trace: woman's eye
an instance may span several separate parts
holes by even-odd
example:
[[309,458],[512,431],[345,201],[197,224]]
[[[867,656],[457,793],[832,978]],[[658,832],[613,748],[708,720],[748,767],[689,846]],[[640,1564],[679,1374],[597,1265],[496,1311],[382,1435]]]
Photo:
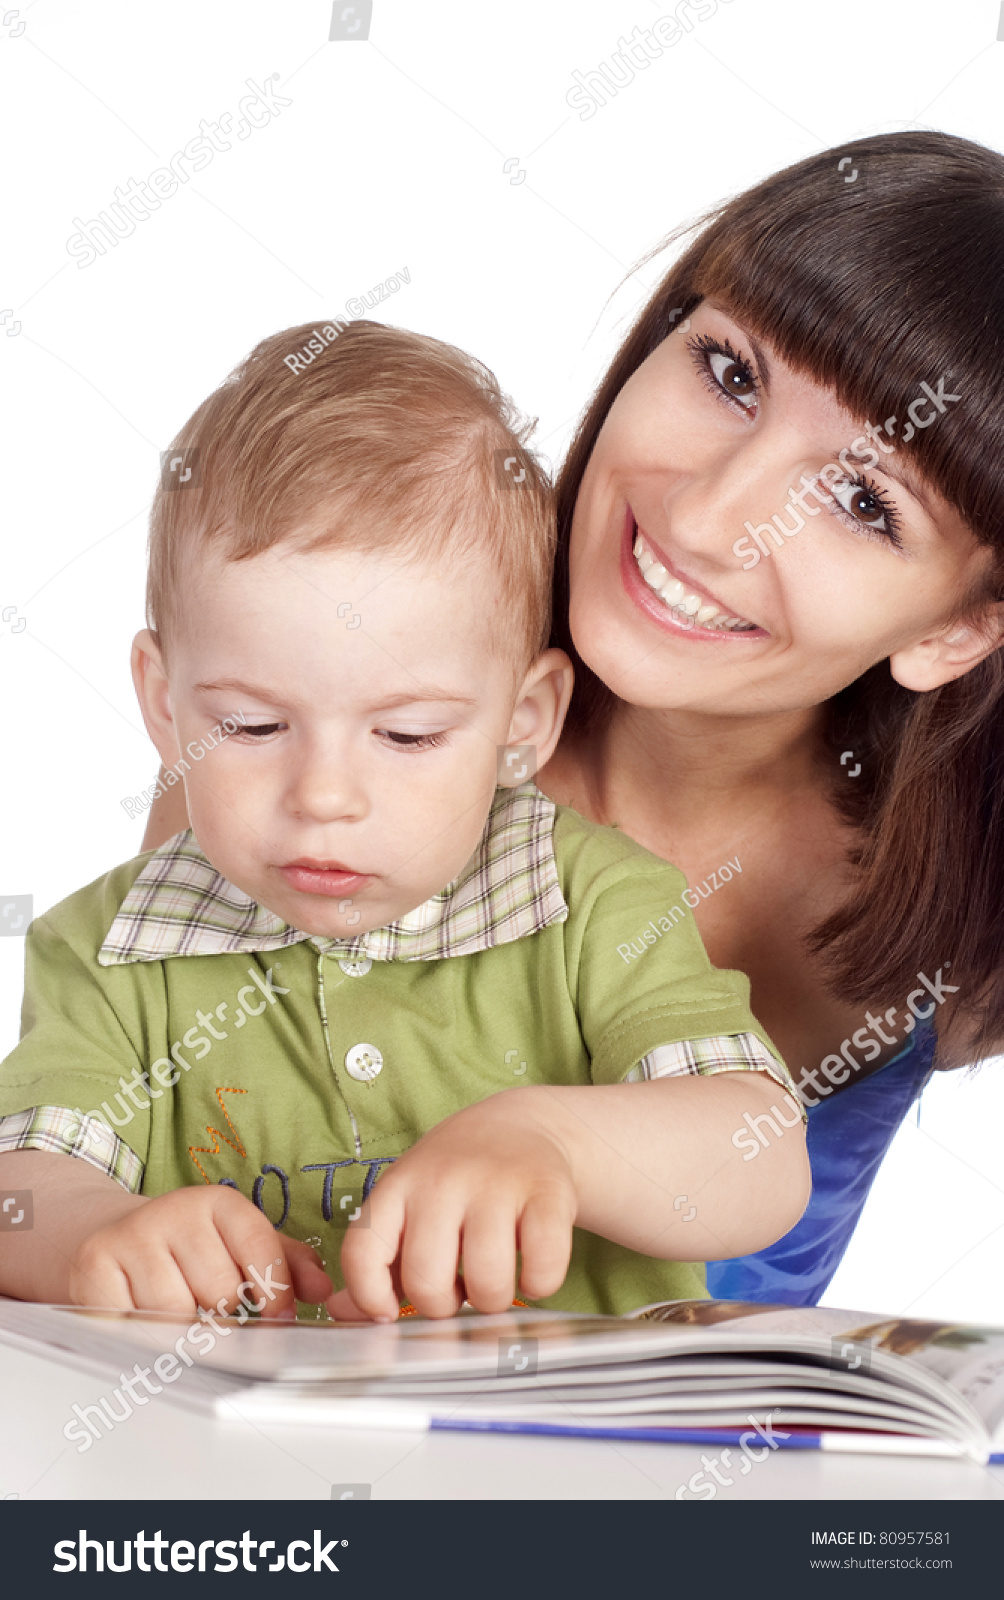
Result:
[[751,414],[756,413],[759,390],[758,380],[752,367],[727,341],[715,340],[705,334],[687,342],[700,374],[709,388],[719,397],[726,397]]
[[755,404],[756,394],[755,380],[749,368],[743,363],[722,352],[713,352],[708,354],[708,364],[715,378],[724,392],[742,401],[750,398]]
[[898,519],[891,505],[879,489],[864,478],[859,477],[830,487],[829,492],[836,503],[854,522],[859,528],[884,535],[897,547],[901,546],[898,530]]

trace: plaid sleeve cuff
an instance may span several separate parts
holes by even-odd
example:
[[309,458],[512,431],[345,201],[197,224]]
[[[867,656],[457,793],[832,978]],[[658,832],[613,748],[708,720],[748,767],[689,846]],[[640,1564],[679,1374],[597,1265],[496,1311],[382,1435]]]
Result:
[[32,1108],[0,1117],[0,1154],[28,1148],[79,1158],[100,1170],[132,1194],[139,1191],[144,1172],[144,1162],[99,1118],[81,1114],[64,1107],[43,1106]]
[[647,1054],[625,1077],[624,1081],[642,1081],[665,1077],[693,1075],[710,1076],[725,1072],[744,1071],[763,1072],[772,1078],[800,1106],[803,1122],[807,1121],[807,1113],[788,1070],[780,1060],[772,1054],[753,1033],[709,1037],[658,1046]]

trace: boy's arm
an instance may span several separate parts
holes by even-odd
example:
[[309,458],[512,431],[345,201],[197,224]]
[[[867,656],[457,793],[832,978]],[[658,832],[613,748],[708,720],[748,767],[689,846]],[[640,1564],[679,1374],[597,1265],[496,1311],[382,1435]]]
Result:
[[[572,819],[571,848],[563,847],[563,890],[572,910],[564,929],[567,982],[591,1065],[592,1085],[529,1085],[504,1091],[457,1113],[425,1134],[375,1185],[363,1222],[349,1226],[341,1255],[346,1287],[331,1303],[336,1315],[394,1316],[400,1291],[425,1315],[450,1315],[465,1296],[479,1311],[503,1311],[512,1301],[517,1249],[522,1259],[520,1290],[529,1299],[545,1299],[559,1290],[569,1266],[573,1224],[647,1256],[669,1260],[721,1259],[765,1247],[788,1231],[802,1213],[810,1192],[802,1108],[792,1097],[792,1080],[750,1011],[746,976],[712,968],[697,931],[682,876],[675,868]],[[769,1118],[777,1134],[758,1139],[749,1122]],[[691,1057],[683,1069],[665,1054]],[[646,1082],[631,1078],[653,1069]]]
[[154,1198],[130,1194],[120,1184],[81,1159],[34,1150],[0,1154],[0,1195],[30,1196],[31,1228],[0,1230],[0,1293],[17,1299],[193,1314],[201,1307],[232,1313],[240,1302],[269,1317],[295,1314],[295,1300],[319,1301],[332,1289],[314,1251],[298,1241],[284,1238],[246,1198],[223,1186],[191,1187]]
[[139,968],[101,968],[93,956],[120,900],[131,863],[37,920],[28,931],[22,1039],[0,1068],[0,1204],[9,1199],[0,1228],[0,1294],[58,1302],[191,1313],[199,1306],[234,1308],[243,1283],[278,1280],[274,1293],[249,1291],[250,1304],[272,1316],[292,1307],[293,1298],[319,1300],[332,1290],[310,1247],[281,1237],[253,1203],[228,1186],[198,1185],[157,1196],[141,1195],[151,1122],[138,1100],[127,1130],[128,1144],[113,1135],[103,1119],[79,1108],[115,1101],[118,1088],[140,1077],[162,1023],[158,986]]
[[[575,1225],[641,1253],[667,1260],[707,1260],[742,1254],[771,1243],[796,1223],[809,1197],[810,1183],[801,1108],[766,1074],[730,1071],[713,1077],[686,1076],[607,1086],[532,1086],[504,1091],[450,1116],[427,1134],[383,1176],[368,1200],[365,1221],[349,1227],[341,1257],[346,1286],[328,1303],[334,1315],[393,1319],[402,1293],[426,1316],[452,1315],[465,1297],[484,1313],[507,1310],[513,1295],[517,1247],[523,1257],[519,1288],[530,1300],[543,1299],[559,1291],[567,1270]],[[747,1117],[768,1115],[779,1106],[781,1136],[760,1148],[760,1160],[743,1159],[732,1135],[748,1133]],[[463,1282],[456,1270],[462,1252]]]
[[83,1160],[29,1149],[0,1154],[0,1196],[21,1195],[26,1191],[30,1197],[31,1228],[23,1231],[11,1226],[0,1232],[0,1293],[14,1298],[68,1304],[70,1269],[76,1250],[90,1231],[119,1219],[147,1202]]
[[[530,1088],[518,1092],[542,1097],[531,1111],[566,1153],[577,1200],[576,1224],[643,1254],[671,1261],[729,1259],[767,1246],[795,1225],[809,1200],[811,1184],[801,1107],[764,1073],[738,1071],[589,1088]],[[778,1133],[762,1146],[749,1131],[751,1121],[765,1116]]]

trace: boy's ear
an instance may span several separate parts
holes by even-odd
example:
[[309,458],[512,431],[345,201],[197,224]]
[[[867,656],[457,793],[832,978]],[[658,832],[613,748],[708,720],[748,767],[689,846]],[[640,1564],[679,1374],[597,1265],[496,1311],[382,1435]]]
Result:
[[[519,689],[508,732],[507,746],[523,747],[520,760],[514,763],[512,772],[498,778],[502,787],[514,787],[545,766],[556,747],[572,693],[574,670],[570,659],[564,651],[552,647],[538,656],[525,676]],[[529,760],[524,752],[527,746],[532,753]]]
[[1004,604],[992,604],[975,616],[957,620],[938,632],[890,656],[890,670],[895,680],[903,686],[914,691],[927,692],[964,675],[1004,644]]
[[145,726],[165,766],[174,766],[179,759],[180,753],[170,700],[168,680],[162,651],[153,633],[147,628],[137,634],[133,642],[131,656],[131,669],[134,684]]

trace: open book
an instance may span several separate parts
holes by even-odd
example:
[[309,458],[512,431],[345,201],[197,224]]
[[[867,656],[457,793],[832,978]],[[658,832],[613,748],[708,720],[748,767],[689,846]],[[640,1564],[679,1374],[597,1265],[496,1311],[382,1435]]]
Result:
[[[226,1418],[328,1426],[530,1432],[726,1444],[750,1438],[776,1447],[962,1456],[984,1463],[1004,1457],[1004,1330],[834,1310],[698,1300],[647,1307],[625,1319],[528,1310],[487,1317],[469,1311],[445,1322],[408,1318],[391,1325],[273,1322],[203,1313],[195,1322],[161,1314],[108,1312],[0,1301],[0,1340],[50,1350],[73,1363],[109,1373],[109,1411],[120,1421],[126,1380]],[[89,1405],[66,1430],[69,1439],[100,1438],[100,1408]]]

